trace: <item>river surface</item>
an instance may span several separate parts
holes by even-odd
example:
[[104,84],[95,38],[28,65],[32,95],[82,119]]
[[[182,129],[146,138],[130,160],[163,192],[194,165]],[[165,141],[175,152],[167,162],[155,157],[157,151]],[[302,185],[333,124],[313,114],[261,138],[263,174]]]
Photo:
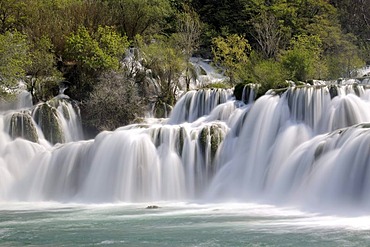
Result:
[[[290,208],[279,208],[271,205],[249,204],[203,204],[158,202],[157,204],[111,204],[95,205],[73,204],[47,203],[0,203],[0,246],[132,246],[262,246],[370,246],[370,216],[360,216],[342,217],[303,212]],[[158,205],[158,209],[145,209],[150,205]]]

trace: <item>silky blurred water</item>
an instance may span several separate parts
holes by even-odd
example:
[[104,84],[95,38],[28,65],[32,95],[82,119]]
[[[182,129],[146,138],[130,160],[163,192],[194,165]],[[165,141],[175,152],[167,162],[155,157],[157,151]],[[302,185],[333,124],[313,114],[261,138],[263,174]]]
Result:
[[74,204],[34,203],[8,203],[0,205],[0,246],[7,246],[111,246],[370,246],[370,228],[368,216],[354,217],[341,217],[320,215],[312,213],[305,213],[289,208],[279,208],[267,205],[249,204],[212,204],[166,203],[158,202],[159,209],[146,209],[147,204],[78,205]]

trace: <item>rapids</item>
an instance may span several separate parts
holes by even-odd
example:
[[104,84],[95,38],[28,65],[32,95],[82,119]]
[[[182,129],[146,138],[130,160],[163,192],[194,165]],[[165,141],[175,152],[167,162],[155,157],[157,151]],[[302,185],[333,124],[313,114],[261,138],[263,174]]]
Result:
[[[97,203],[173,201],[238,202],[256,202],[291,205],[318,210],[355,210],[368,211],[370,204],[370,102],[370,91],[366,85],[351,84],[292,87],[279,94],[272,91],[256,100],[245,103],[233,99],[231,90],[209,89],[188,92],[178,101],[168,120],[160,124],[138,124],[122,127],[112,132],[102,132],[93,140],[83,140],[78,109],[71,100],[63,96],[35,107],[2,111],[0,118],[0,201],[5,202],[55,201],[60,202]],[[22,113],[32,117],[26,121],[22,117],[12,118],[15,113]],[[26,131],[35,131],[37,138],[27,138]],[[13,131],[26,123],[30,126],[17,132]],[[42,108],[43,113],[37,113]]]

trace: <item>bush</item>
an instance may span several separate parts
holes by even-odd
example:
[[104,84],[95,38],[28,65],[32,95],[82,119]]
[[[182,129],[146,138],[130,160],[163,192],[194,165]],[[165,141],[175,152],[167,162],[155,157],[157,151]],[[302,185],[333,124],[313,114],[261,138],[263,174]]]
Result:
[[84,102],[82,112],[83,124],[95,128],[100,131],[105,130],[113,130],[121,126],[132,123],[136,118],[142,116],[145,110],[144,103],[138,95],[138,90],[134,81],[127,78],[121,73],[110,72],[103,74],[99,81],[90,94],[88,100]]
[[290,85],[286,82],[286,73],[284,69],[281,64],[275,61],[271,60],[264,60],[258,63],[257,63],[253,69],[255,77],[256,83],[260,84],[260,86],[258,90],[258,96],[264,95],[269,89],[275,89],[287,87]]

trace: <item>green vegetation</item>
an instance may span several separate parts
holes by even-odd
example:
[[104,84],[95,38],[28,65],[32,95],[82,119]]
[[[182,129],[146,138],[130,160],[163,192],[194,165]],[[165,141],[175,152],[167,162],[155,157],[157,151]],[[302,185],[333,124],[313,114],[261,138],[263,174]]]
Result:
[[29,56],[29,47],[27,43],[26,36],[17,31],[11,32],[7,30],[4,34],[0,34],[0,81],[2,86],[1,90],[5,89],[4,87],[12,89],[16,87],[19,79],[24,78],[26,74],[26,67],[31,64],[31,60]]
[[[66,94],[82,103],[83,109],[82,113],[85,123],[99,129],[110,129],[134,121],[143,111],[143,105],[174,105],[180,90],[188,90],[190,83],[197,76],[189,59],[192,55],[212,59],[215,66],[219,66],[230,79],[222,84],[236,85],[259,84],[259,95],[271,88],[282,88],[287,86],[286,80],[307,82],[313,79],[332,79],[353,76],[356,69],[370,62],[370,6],[366,1],[334,0],[277,0],[273,1],[261,0],[107,0],[62,0],[58,1],[40,0],[1,0],[0,7],[0,95],[4,99],[17,86],[20,79],[24,80],[35,102],[47,101],[58,93],[58,86],[62,83],[68,87]],[[107,101],[114,105],[109,110],[109,114],[99,115],[94,107],[105,104],[109,109]],[[101,116],[100,122],[91,122],[94,113]],[[130,48],[132,55],[129,62],[123,60]],[[122,106],[132,111],[125,113],[119,111]],[[138,108],[128,108],[129,102]],[[127,96],[127,101],[118,99]]]
[[248,53],[250,52],[251,48],[247,40],[241,36],[236,34],[232,34],[227,36],[226,38],[221,37],[217,37],[213,38],[212,42],[213,44],[212,48],[212,52],[214,57],[214,61],[226,69],[226,75],[229,76],[232,83],[240,81],[248,77],[247,68],[249,60]]

